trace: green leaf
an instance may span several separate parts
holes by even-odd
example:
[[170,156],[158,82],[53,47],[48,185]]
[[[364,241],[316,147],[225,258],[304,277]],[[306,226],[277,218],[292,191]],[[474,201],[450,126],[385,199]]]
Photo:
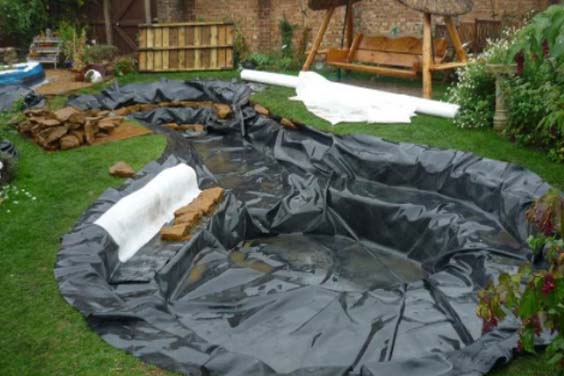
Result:
[[527,287],[522,297],[521,302],[519,309],[519,316],[523,318],[527,318],[533,316],[537,312],[538,306],[537,308],[538,300],[534,289]]
[[552,366],[554,366],[564,359],[564,354],[560,353],[557,353],[550,357],[547,363]]
[[531,353],[536,353],[534,346],[534,332],[533,328],[529,327],[527,327],[523,329],[521,336],[521,340],[524,350]]

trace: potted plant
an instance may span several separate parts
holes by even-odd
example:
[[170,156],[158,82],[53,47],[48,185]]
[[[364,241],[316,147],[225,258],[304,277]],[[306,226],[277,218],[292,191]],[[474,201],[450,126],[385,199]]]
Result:
[[79,81],[83,80],[84,69],[85,69],[84,57],[86,50],[86,31],[84,28],[80,28],[67,22],[60,22],[57,33],[62,42],[62,50],[65,61],[64,66],[71,69],[71,71],[75,73],[75,78]]
[[100,44],[94,44],[86,48],[85,55],[86,70],[95,70],[101,74],[102,76],[106,76],[109,70],[108,67],[117,55],[118,51],[117,47],[112,45]]

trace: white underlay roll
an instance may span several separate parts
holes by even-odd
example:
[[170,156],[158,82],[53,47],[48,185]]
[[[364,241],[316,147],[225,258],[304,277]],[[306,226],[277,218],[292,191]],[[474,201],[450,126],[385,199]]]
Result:
[[165,169],[142,188],[121,199],[94,223],[106,230],[119,247],[119,261],[125,262],[135,255],[138,250],[155,236],[163,226],[174,218],[174,212],[180,208],[188,204],[200,194],[194,169],[185,164],[180,164],[174,167]]
[[241,73],[241,77],[243,80],[256,82],[273,85],[286,87],[295,89],[298,86],[299,78],[295,76],[253,70],[243,70]]
[[343,121],[351,121],[384,122],[397,123],[408,122],[414,111],[418,113],[448,118],[453,118],[459,110],[459,106],[454,104],[426,99],[367,88],[332,82],[314,72],[301,72],[298,77],[274,73],[250,70],[243,70],[240,77],[244,80],[263,83],[297,89],[298,96],[294,99],[303,101],[310,111],[334,124]]

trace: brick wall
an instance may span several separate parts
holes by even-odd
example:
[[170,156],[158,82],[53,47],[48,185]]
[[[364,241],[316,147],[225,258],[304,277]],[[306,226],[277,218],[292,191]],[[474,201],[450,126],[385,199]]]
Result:
[[[285,16],[292,24],[297,26],[295,34],[296,46],[301,37],[303,28],[311,28],[309,42],[314,37],[324,17],[324,11],[314,12],[307,7],[307,0],[156,0],[160,3],[158,16],[161,21],[234,21],[252,51],[271,51],[281,48],[279,23]],[[355,30],[370,34],[387,34],[393,31],[405,35],[420,35],[422,31],[422,15],[393,0],[365,0],[355,5]],[[461,21],[472,21],[476,18],[501,20],[510,23],[517,21],[530,12],[546,8],[552,0],[475,0],[475,5],[472,12],[461,17]],[[341,7],[337,9],[328,30],[322,47],[340,45],[342,36],[345,8]],[[440,16],[433,19],[440,22]]]

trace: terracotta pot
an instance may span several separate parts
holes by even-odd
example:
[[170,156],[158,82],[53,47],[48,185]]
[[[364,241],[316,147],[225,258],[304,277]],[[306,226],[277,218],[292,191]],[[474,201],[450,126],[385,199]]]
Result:
[[74,80],[80,82],[84,81],[84,70],[71,69],[71,71],[74,75]]

